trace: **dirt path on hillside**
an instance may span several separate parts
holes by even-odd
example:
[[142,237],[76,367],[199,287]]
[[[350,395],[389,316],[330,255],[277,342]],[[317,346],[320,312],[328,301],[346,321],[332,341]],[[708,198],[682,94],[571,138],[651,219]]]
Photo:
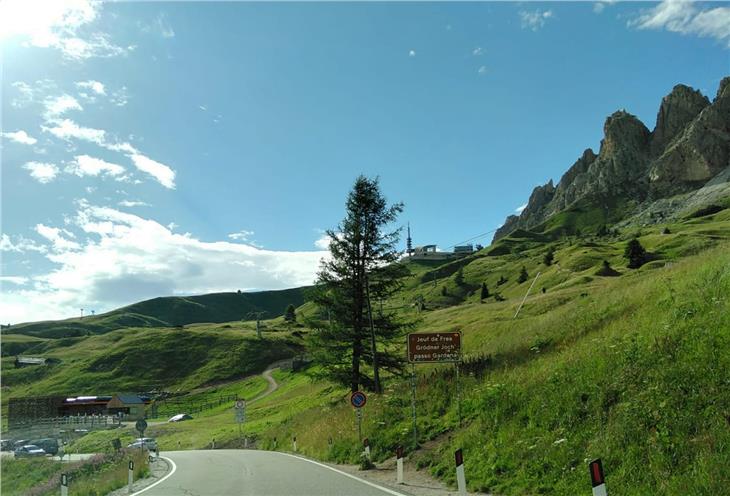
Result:
[[279,369],[283,365],[291,362],[291,359],[284,359],[273,363],[268,366],[261,375],[268,383],[267,390],[261,393],[247,402],[250,403],[262,399],[267,396],[271,394],[279,388],[279,385],[273,377],[272,373],[275,369]]

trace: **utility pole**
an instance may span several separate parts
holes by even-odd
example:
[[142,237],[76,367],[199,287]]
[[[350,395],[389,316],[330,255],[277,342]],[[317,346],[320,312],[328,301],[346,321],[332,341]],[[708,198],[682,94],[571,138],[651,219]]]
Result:
[[260,340],[262,337],[261,330],[261,326],[260,322],[262,317],[264,316],[266,312],[264,311],[256,311],[254,312],[250,312],[248,315],[249,318],[254,317],[256,320],[256,330],[257,336]]
[[368,276],[366,274],[366,295],[370,326],[371,344],[373,359],[373,374],[375,390],[377,394],[382,393],[379,375],[379,368],[377,356],[376,342],[374,324],[370,299],[369,280]]
[[408,257],[410,257],[413,251],[412,246],[412,241],[410,228],[410,224],[408,221],[407,232],[407,244],[406,249]]
[[80,318],[83,318],[83,314],[84,310],[82,307],[80,310],[81,313]]

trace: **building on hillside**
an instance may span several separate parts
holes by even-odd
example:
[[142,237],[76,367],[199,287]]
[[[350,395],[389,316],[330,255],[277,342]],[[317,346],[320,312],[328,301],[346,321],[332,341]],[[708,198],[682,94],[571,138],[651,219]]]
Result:
[[108,413],[112,415],[117,415],[121,414],[127,418],[136,419],[141,419],[145,417],[145,407],[150,403],[150,399],[147,397],[131,394],[117,394],[108,402],[107,407]]
[[76,397],[67,397],[59,409],[58,416],[91,415],[103,415],[107,414],[107,405],[112,398],[111,396],[80,396]]
[[413,251],[413,253],[410,258],[412,260],[447,260],[453,258],[454,254],[451,252],[444,252],[438,251],[436,245],[425,245],[423,246],[417,246]]
[[47,365],[47,358],[33,357],[16,356],[15,361],[15,368],[19,368],[28,366]]
[[474,248],[472,244],[467,244],[469,245],[455,246],[454,249],[454,254],[459,256],[468,255],[474,253]]

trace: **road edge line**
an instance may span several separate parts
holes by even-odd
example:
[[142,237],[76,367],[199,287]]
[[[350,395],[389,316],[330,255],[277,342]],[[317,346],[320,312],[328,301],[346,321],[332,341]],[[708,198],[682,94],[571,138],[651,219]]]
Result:
[[157,481],[142,489],[136,492],[132,493],[131,496],[135,496],[140,494],[154,487],[164,481],[175,473],[177,467],[173,460],[169,458],[160,456],[160,458],[171,464],[172,469],[163,477]]
[[365,484],[385,492],[394,496],[409,496],[407,495],[379,485],[353,475],[317,461],[289,453],[281,452],[273,452],[302,460],[328,469],[345,476]]

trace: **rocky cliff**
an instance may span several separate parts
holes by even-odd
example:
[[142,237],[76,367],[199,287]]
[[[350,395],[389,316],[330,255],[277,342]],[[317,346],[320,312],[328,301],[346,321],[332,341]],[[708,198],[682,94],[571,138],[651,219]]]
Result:
[[712,102],[698,91],[684,85],[677,85],[661,102],[654,130],[650,131],[638,118],[624,111],[617,111],[605,120],[604,135],[598,155],[588,148],[562,177],[555,187],[551,181],[534,189],[526,207],[519,216],[510,215],[495,235],[495,241],[517,229],[529,229],[540,225],[553,215],[566,209],[580,200],[619,198],[637,203],[663,198],[697,189],[730,166],[730,76],[721,81],[717,95]]

